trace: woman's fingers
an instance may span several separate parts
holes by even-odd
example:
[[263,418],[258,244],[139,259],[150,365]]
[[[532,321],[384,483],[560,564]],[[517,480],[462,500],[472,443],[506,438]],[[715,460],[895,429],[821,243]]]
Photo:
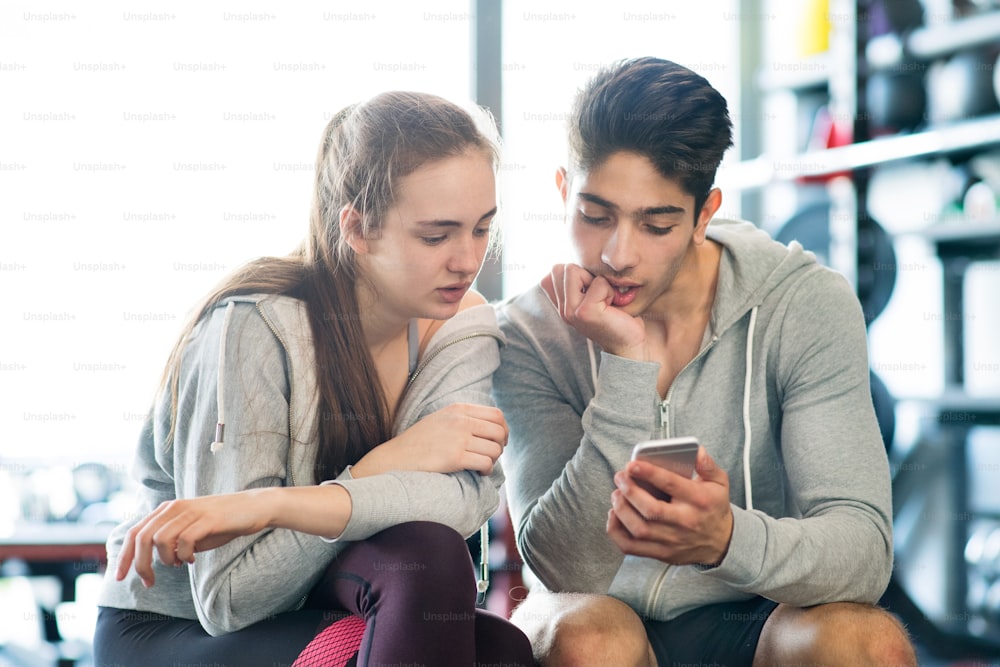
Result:
[[501,447],[506,446],[508,431],[504,425],[500,425],[490,421],[481,420],[477,420],[472,423],[470,430],[470,435],[474,438],[478,438],[491,441]]
[[485,476],[491,474],[497,460],[499,448],[495,443],[485,441],[481,441],[481,446],[467,449],[463,455],[462,468],[466,470],[473,471]]
[[116,571],[116,580],[120,581],[124,579],[134,560],[135,546],[135,539],[132,530],[135,529],[130,529],[123,540],[122,548],[119,553]]

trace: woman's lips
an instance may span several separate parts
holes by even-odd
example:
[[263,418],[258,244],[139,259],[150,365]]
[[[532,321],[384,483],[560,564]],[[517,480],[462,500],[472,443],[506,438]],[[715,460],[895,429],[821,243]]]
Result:
[[454,285],[436,289],[436,291],[445,302],[450,303],[455,303],[461,301],[471,285],[465,284],[463,285]]

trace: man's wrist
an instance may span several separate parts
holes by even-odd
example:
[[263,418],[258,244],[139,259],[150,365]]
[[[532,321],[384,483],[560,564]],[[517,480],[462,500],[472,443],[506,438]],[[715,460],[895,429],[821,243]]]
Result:
[[710,562],[698,564],[698,568],[704,570],[717,568],[722,565],[723,562],[728,554],[731,544],[735,522],[730,507],[728,533],[725,543],[721,549],[721,553],[718,558]]
[[610,354],[623,358],[635,361],[648,361],[648,355],[644,343],[630,346],[626,345],[621,346],[611,345],[607,346],[601,345],[601,349]]

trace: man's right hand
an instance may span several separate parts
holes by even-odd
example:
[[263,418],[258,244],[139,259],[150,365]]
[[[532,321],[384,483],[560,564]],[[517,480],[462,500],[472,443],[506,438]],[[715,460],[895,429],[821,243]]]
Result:
[[645,341],[646,337],[644,324],[641,318],[632,316],[613,305],[614,289],[609,282],[600,276],[595,276],[583,267],[573,264],[557,264],[542,280],[540,285],[565,322],[596,343],[605,351],[615,355],[636,360],[646,361]]

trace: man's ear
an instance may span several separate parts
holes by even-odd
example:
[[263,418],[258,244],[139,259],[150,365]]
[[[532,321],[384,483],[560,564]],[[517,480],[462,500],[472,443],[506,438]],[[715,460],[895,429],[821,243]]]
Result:
[[570,179],[567,171],[564,167],[560,167],[556,170],[555,177],[555,181],[564,205],[565,205],[567,201]]
[[700,245],[705,239],[708,224],[722,205],[722,194],[720,188],[712,188],[709,193],[698,215],[696,227],[694,233],[694,239],[695,243]]
[[342,237],[348,245],[356,254],[364,254],[368,252],[368,245],[363,233],[363,220],[361,215],[352,205],[348,204],[340,210],[339,219],[340,232]]

